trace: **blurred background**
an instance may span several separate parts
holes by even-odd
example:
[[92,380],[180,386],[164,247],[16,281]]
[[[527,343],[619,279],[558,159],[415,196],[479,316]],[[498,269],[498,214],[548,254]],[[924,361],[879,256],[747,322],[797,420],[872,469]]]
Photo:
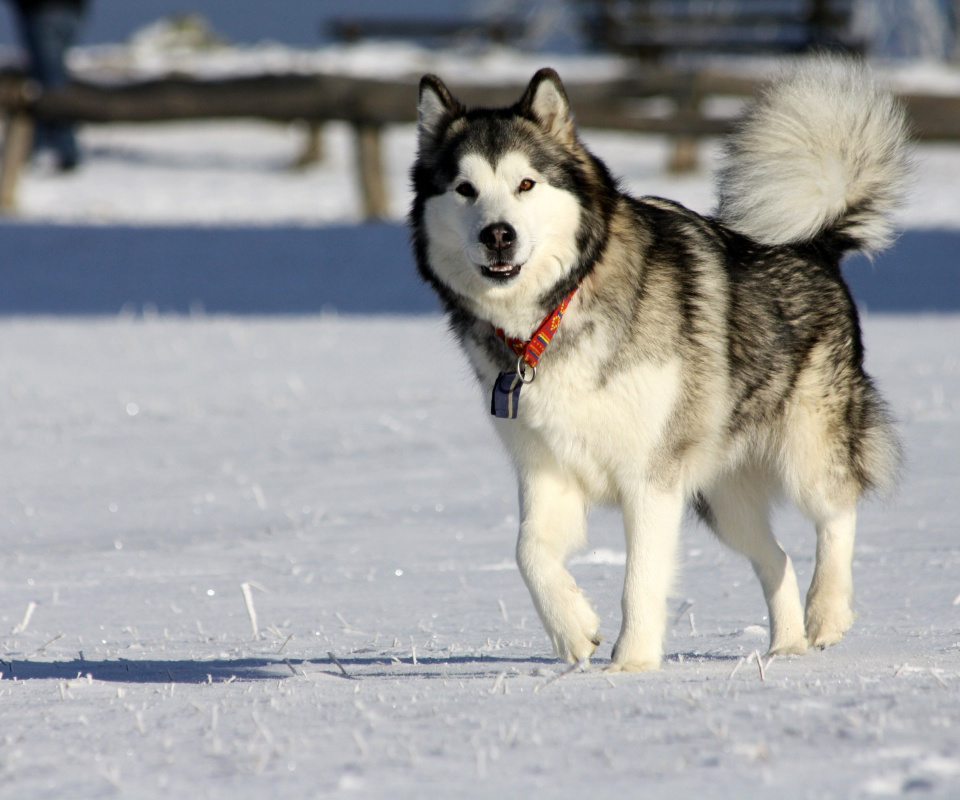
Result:
[[[410,200],[407,175],[413,159],[416,81],[425,71],[440,74],[468,103],[511,103],[537,67],[555,66],[568,87],[585,139],[634,193],[669,196],[705,214],[713,208],[713,171],[720,137],[747,97],[785,61],[823,48],[865,58],[907,105],[920,140],[914,191],[902,214],[903,238],[871,267],[847,270],[858,298],[869,311],[951,311],[960,309],[960,273],[955,254],[960,243],[960,51],[956,0],[526,0],[309,2],[248,0],[52,0],[0,1],[0,111],[4,117],[0,173],[0,278],[5,284],[0,313],[314,313],[321,311],[430,313],[435,301],[416,281],[403,222]],[[63,51],[63,73],[36,71],[45,47]],[[41,50],[30,50],[29,25],[39,26]]]
[[[357,18],[378,19],[398,16],[421,20],[457,19],[489,13],[502,3],[438,0],[421,0],[414,2],[383,0],[357,0],[348,4],[326,0],[192,0],[137,0],[131,3],[120,0],[93,0],[89,10],[89,17],[79,41],[83,44],[123,42],[141,28],[159,19],[194,13],[202,15],[212,27],[232,42],[248,44],[268,40],[309,47],[332,41],[327,24],[346,15]],[[9,13],[3,17],[0,39],[5,43],[15,42],[17,37],[15,21]]]
[[[268,39],[306,48],[335,41],[334,23],[345,18],[374,21],[400,18],[430,22],[445,21],[523,19],[534,24],[539,46],[549,50],[582,48],[587,43],[578,19],[585,7],[605,4],[572,0],[416,0],[355,0],[348,5],[334,1],[268,0],[138,0],[134,4],[115,0],[93,1],[79,39],[80,44],[116,43],[129,39],[135,32],[159,19],[194,13],[201,15],[230,42],[251,44]],[[952,53],[955,42],[956,0],[849,0],[831,5],[851,7],[855,18],[854,28],[868,40],[873,53],[902,57],[941,57]],[[9,44],[17,42],[16,24],[8,5],[6,14],[0,15],[0,43]],[[699,0],[686,5],[698,5],[708,13],[717,13],[736,3]],[[794,0],[769,0],[752,4],[762,8],[803,6]],[[684,3],[661,2],[654,4],[663,9]],[[631,4],[608,2],[610,6]]]

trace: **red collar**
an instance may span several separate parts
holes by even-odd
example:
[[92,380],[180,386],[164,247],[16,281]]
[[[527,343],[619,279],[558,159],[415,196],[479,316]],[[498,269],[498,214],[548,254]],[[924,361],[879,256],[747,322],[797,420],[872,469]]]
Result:
[[561,319],[574,295],[580,287],[579,282],[562,300],[560,304],[548,314],[536,329],[529,341],[507,336],[502,328],[494,328],[496,335],[500,338],[528,365],[535,368],[541,356],[558,329]]

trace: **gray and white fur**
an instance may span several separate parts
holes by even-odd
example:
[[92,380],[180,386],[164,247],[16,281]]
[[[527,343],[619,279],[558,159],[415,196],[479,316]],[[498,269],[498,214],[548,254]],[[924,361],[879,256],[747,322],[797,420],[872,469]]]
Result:
[[[669,595],[683,510],[692,506],[722,541],[751,559],[769,607],[771,653],[795,654],[837,643],[853,622],[851,570],[857,503],[866,492],[892,487],[901,455],[887,409],[862,365],[863,349],[857,313],[840,271],[840,259],[851,250],[875,251],[891,240],[890,214],[901,198],[909,161],[908,136],[902,110],[857,65],[821,58],[780,79],[761,94],[730,139],[720,177],[718,215],[707,218],[666,199],[628,196],[579,138],[562,84],[553,70],[540,70],[516,105],[503,109],[466,109],[434,75],[420,81],[418,157],[412,172],[415,195],[410,220],[419,274],[437,291],[486,399],[498,372],[515,369],[516,355],[494,334],[494,327],[525,340],[568,291],[580,284],[531,384],[523,388],[518,419],[493,421],[518,474],[521,515],[516,559],[557,655],[571,662],[591,657],[599,643],[597,616],[564,564],[584,543],[586,510],[600,502],[622,508],[627,552],[620,632],[609,670],[655,670],[661,662]],[[769,521],[771,504],[783,494],[814,522],[817,538],[816,565],[804,608],[790,559],[773,536]]]

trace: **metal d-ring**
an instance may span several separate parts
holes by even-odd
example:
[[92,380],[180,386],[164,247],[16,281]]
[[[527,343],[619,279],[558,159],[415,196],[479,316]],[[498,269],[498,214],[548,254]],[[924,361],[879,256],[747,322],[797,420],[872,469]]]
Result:
[[[536,378],[536,366],[529,365],[524,359],[522,354],[518,359],[517,366],[517,374],[525,385],[533,383]],[[531,371],[529,379],[526,376],[525,371],[525,367],[529,367]]]

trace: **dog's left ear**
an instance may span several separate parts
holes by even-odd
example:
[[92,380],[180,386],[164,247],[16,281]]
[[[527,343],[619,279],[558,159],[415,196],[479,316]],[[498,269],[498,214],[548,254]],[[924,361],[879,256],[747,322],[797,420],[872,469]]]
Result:
[[520,112],[534,118],[549,133],[567,146],[575,141],[575,128],[567,96],[558,74],[553,69],[545,68],[538,71],[532,79],[519,103]]

